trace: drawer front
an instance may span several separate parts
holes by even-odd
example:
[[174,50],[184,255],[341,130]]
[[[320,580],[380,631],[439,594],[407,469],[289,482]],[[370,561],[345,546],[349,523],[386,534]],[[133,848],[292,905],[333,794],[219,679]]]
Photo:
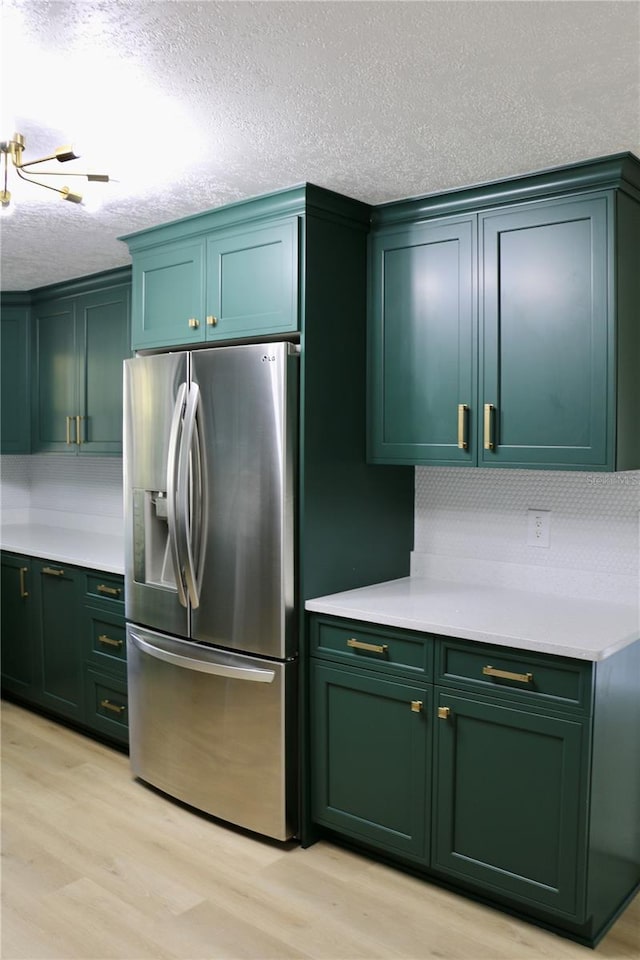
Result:
[[87,574],[87,597],[93,600],[105,600],[121,604],[124,608],[124,581],[122,577],[96,572],[91,572]]
[[86,659],[98,666],[109,670],[124,678],[126,674],[126,637],[125,624],[123,618],[116,614],[106,613],[99,609],[85,607],[85,645]]
[[439,682],[453,684],[519,701],[534,700],[587,711],[589,707],[592,669],[591,663],[529,652],[461,641],[452,641],[442,638],[439,642],[437,665]]
[[86,722],[91,728],[123,742],[128,742],[128,702],[126,681],[105,675],[91,669],[87,669],[85,678],[86,682]]
[[315,616],[312,620],[312,647],[314,655],[380,672],[429,678],[432,674],[433,648],[433,639],[429,636],[373,626],[354,621],[345,621]]

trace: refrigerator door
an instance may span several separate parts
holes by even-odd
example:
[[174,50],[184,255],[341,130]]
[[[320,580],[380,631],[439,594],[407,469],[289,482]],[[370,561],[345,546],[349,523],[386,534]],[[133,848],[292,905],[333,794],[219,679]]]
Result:
[[179,456],[182,445],[183,420],[188,396],[188,353],[133,358],[124,362],[124,477],[126,616],[130,620],[162,628],[181,636],[189,635],[188,585],[181,571],[179,532],[184,512],[178,507]]
[[205,525],[199,572],[201,587],[198,607],[192,610],[192,638],[258,656],[285,658],[295,655],[294,586],[294,488],[297,423],[297,355],[292,345],[281,342],[233,346],[192,353],[192,381],[200,387],[199,421],[208,504],[203,514]]
[[297,662],[278,663],[212,649],[187,641],[179,640],[127,624],[129,702],[130,758],[134,775],[190,805],[235,824],[282,841],[295,833],[295,743],[284,735],[287,728],[293,738],[296,724],[286,722],[287,707],[294,704]]

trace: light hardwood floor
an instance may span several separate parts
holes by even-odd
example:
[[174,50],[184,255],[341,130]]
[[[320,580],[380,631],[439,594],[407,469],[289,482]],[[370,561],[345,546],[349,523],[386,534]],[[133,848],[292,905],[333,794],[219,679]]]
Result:
[[3,798],[2,957],[94,960],[253,958],[260,960],[307,957],[328,960],[355,958],[434,958],[441,960],[636,960],[640,957],[640,897],[632,904],[595,952],[323,841],[305,851],[296,846],[286,849],[219,825],[169,801],[130,779],[127,757],[63,727],[5,702],[2,707]]

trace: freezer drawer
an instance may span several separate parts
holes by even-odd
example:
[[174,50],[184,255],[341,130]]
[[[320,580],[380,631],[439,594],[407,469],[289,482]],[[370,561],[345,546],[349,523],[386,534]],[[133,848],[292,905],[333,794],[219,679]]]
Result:
[[286,840],[296,833],[295,705],[297,661],[275,662],[228,652],[170,637],[127,624],[127,642],[129,699],[130,757],[133,774],[175,798],[222,819],[275,839]]

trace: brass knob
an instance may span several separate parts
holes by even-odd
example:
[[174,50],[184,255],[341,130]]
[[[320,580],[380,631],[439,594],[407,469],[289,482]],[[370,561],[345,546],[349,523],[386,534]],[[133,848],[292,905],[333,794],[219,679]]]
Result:
[[195,318],[190,318],[188,321],[188,325],[190,329],[196,329],[200,326],[199,321]]
[[206,322],[208,326],[216,326],[218,321],[216,317],[213,315],[208,315],[206,318]]
[[449,719],[451,711],[448,706],[442,706],[438,708],[438,718],[443,719]]

